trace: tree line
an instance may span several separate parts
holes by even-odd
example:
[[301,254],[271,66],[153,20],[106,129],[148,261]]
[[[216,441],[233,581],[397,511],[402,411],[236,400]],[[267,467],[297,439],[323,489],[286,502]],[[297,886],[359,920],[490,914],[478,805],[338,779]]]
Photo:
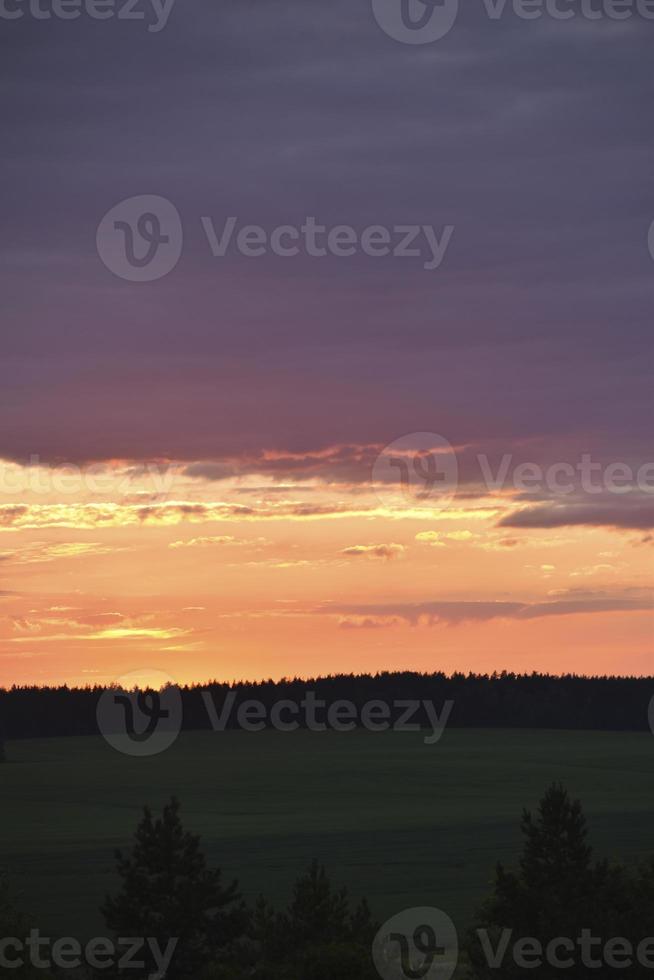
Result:
[[[574,729],[583,730],[645,731],[648,727],[648,706],[654,692],[654,677],[628,677],[498,673],[489,674],[453,673],[382,672],[374,674],[342,674],[324,677],[229,683],[212,682],[181,688],[184,730],[210,729],[211,725],[204,695],[208,694],[216,705],[222,704],[230,691],[236,694],[235,708],[226,727],[235,727],[238,704],[254,699],[269,707],[283,698],[299,702],[309,689],[329,704],[344,698],[360,708],[369,701],[427,700],[439,705],[451,700],[455,704],[448,724],[453,727]],[[96,707],[105,687],[56,687],[17,686],[0,690],[0,738],[15,738],[97,734]],[[418,714],[416,720],[429,721]]]

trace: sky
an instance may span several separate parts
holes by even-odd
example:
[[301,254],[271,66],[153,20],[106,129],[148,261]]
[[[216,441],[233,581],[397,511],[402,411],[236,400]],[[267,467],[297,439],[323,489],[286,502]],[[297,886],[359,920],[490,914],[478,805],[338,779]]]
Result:
[[[510,6],[466,2],[442,38],[403,40],[397,0],[175,1],[168,11],[140,0],[129,19],[119,0],[98,20],[88,0],[75,19],[42,15],[50,0],[6,0],[0,11],[0,82],[5,110],[0,201],[0,684],[109,683],[133,671],[160,670],[178,682],[401,669],[651,674],[654,663],[652,393],[654,266],[652,132],[654,19],[543,15],[525,20]],[[406,0],[413,18],[431,13],[419,0]]]

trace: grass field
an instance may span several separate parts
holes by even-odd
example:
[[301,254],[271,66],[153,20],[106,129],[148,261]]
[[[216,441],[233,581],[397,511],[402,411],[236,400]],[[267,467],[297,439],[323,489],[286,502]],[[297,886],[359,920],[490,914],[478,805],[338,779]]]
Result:
[[119,755],[98,737],[15,742],[8,745],[9,764],[0,767],[2,802],[0,858],[41,929],[84,938],[102,929],[98,906],[107,891],[114,889],[113,848],[128,844],[145,802],[157,809],[174,793],[182,800],[184,824],[202,836],[207,854],[231,876],[237,876],[248,899],[261,891],[281,903],[287,899],[293,879],[315,855],[326,864],[334,882],[347,885],[353,895],[367,894],[378,919],[414,905],[437,905],[465,925],[475,904],[486,894],[496,860],[514,861],[520,845],[518,824],[522,806],[534,807],[550,781],[560,780],[583,801],[597,852],[630,860],[654,851],[654,738],[646,734],[449,730],[437,746],[426,746],[418,733],[187,733],[163,755],[141,760]]

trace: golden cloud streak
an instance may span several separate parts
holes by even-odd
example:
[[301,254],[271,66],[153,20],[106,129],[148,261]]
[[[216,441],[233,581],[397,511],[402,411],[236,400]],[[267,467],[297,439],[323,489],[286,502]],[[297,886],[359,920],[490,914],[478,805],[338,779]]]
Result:
[[436,508],[400,507],[394,508],[375,506],[354,509],[340,504],[307,504],[290,500],[285,500],[253,506],[247,506],[223,502],[210,502],[172,501],[149,504],[106,504],[0,505],[0,531],[33,530],[48,528],[62,528],[80,530],[96,530],[104,528],[140,526],[166,527],[185,523],[196,524],[220,522],[257,521],[307,521],[364,518],[382,518],[394,520],[488,520],[496,517],[502,512],[496,508]]

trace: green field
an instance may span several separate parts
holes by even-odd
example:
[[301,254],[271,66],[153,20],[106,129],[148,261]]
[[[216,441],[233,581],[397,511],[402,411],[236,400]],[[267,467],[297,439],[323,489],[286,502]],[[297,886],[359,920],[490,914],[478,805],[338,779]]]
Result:
[[182,800],[184,824],[202,836],[207,854],[231,876],[237,876],[248,899],[261,891],[280,903],[287,899],[293,879],[315,855],[326,864],[334,881],[348,886],[353,895],[367,895],[378,919],[413,905],[438,905],[464,925],[477,901],[486,894],[496,860],[514,861],[520,842],[518,824],[522,806],[534,807],[550,781],[560,780],[584,803],[596,852],[630,860],[654,851],[654,739],[651,735],[581,732],[449,730],[437,746],[426,746],[418,733],[187,733],[163,755],[141,760],[119,755],[98,737],[13,742],[8,747],[9,763],[0,767],[2,802],[0,859],[41,929],[84,938],[102,928],[97,908],[107,890],[114,889],[113,848],[128,844],[143,804],[158,808],[174,793]]

